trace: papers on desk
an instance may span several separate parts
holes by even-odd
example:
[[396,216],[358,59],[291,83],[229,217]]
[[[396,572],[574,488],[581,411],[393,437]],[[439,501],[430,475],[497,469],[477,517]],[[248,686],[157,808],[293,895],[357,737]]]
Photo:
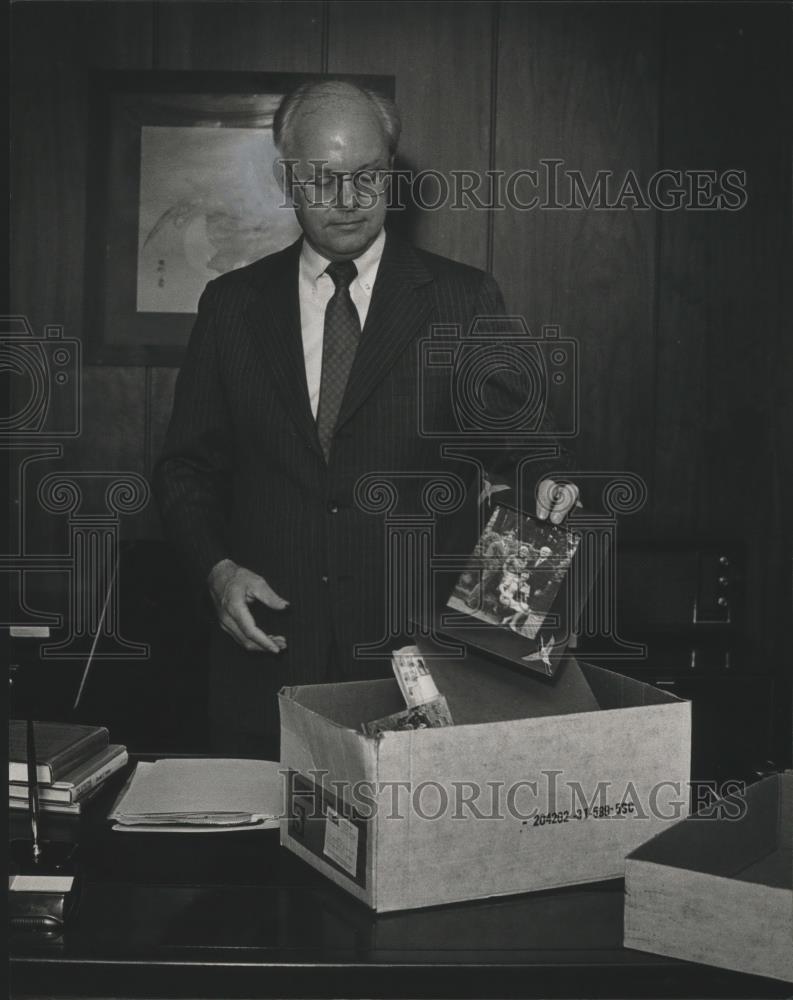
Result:
[[219,832],[227,830],[276,828],[283,811],[284,787],[278,762],[255,760],[201,759],[165,759],[150,763],[138,762],[130,780],[122,791],[109,816],[114,822],[113,829],[131,832]]

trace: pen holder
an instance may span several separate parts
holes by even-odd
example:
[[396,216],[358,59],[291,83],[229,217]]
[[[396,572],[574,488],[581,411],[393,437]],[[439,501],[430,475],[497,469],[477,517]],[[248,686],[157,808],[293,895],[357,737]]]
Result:
[[8,903],[9,923],[11,932],[28,932],[50,936],[59,935],[77,905],[80,884],[76,862],[76,845],[68,843],[43,843],[38,859],[33,857],[31,841],[18,839],[10,844],[10,855]]

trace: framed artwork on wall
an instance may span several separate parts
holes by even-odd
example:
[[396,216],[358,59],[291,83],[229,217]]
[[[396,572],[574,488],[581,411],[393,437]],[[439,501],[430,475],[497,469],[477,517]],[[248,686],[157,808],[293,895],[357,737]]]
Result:
[[[202,290],[212,278],[290,245],[301,232],[274,175],[273,117],[282,96],[304,81],[327,78],[317,74],[228,73],[167,71],[135,72],[99,72],[92,81],[87,204],[86,274],[86,361],[95,364],[134,365],[180,365]],[[334,75],[334,79],[349,79],[394,97],[394,77]]]

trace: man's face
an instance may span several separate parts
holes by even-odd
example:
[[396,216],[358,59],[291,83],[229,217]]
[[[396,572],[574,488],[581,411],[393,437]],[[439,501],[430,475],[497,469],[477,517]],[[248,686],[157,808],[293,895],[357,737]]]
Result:
[[[371,171],[386,171],[390,166],[387,141],[375,110],[365,99],[352,94],[318,98],[301,107],[298,120],[294,123],[294,137],[290,157],[297,161],[293,166],[293,199],[297,218],[307,240],[320,254],[332,260],[352,259],[363,253],[377,237],[384,224],[386,211],[386,196],[380,185],[372,182]],[[357,192],[351,177],[365,173],[364,191]]]

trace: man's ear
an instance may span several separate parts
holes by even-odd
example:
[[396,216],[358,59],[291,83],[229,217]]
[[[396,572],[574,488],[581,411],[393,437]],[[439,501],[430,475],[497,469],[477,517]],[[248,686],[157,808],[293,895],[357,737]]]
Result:
[[273,173],[277,183],[285,198],[289,204],[294,204],[292,179],[294,165],[297,161],[277,156],[273,163]]

